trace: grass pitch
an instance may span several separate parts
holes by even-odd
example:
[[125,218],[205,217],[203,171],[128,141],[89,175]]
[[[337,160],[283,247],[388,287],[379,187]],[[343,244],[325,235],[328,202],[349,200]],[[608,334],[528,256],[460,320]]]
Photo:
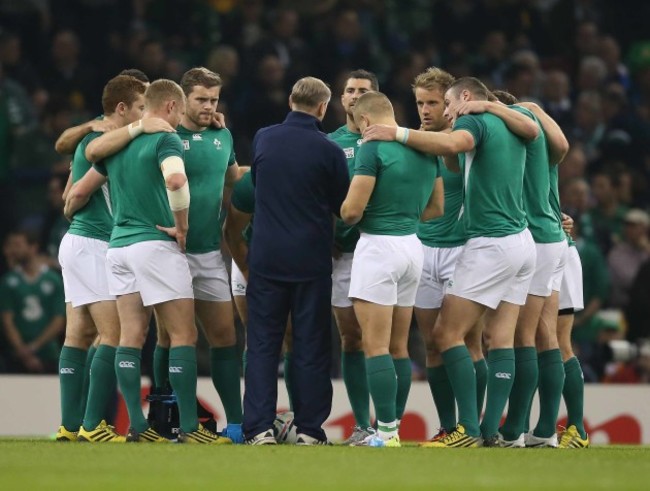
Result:
[[597,447],[584,450],[530,449],[421,449],[413,446],[397,449],[280,446],[274,447],[220,446],[214,447],[182,445],[61,443],[44,440],[20,440],[0,439],[0,487],[3,491],[35,489],[148,490],[179,489],[186,491],[202,489],[219,490],[271,489],[286,490],[397,490],[408,489],[447,490],[601,490],[650,490],[650,447]]

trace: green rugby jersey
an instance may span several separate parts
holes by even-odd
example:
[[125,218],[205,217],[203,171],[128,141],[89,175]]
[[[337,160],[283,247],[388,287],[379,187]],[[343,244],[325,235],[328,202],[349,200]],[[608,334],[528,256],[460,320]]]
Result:
[[459,216],[463,201],[463,178],[462,173],[455,173],[448,170],[445,165],[441,157],[436,157],[438,163],[444,186],[444,215],[423,223],[418,223],[417,235],[421,242],[428,247],[445,248],[449,248],[461,246],[466,242],[464,228]]
[[[35,279],[29,278],[18,268],[11,270],[0,279],[0,312],[12,312],[15,325],[25,343],[29,343],[39,337],[55,316],[65,316],[65,305],[62,281],[60,275],[44,266]],[[39,356],[49,360],[57,360],[60,349],[59,343],[54,339],[43,346],[39,352]]]
[[525,162],[525,147],[523,142],[507,129],[504,122],[498,117],[488,113],[475,115],[464,115],[456,120],[453,130],[466,130],[474,137],[475,147],[472,151],[465,153],[465,160],[461,167],[464,177],[464,201],[461,214],[467,238],[482,237],[502,237],[522,232],[528,226],[523,205],[523,185]]
[[525,143],[526,147],[526,161],[524,177],[524,208],[529,229],[536,243],[556,243],[564,240],[564,234],[561,227],[561,222],[554,212],[549,199],[551,190],[550,165],[546,135],[538,120],[530,110],[513,104],[512,109],[529,117],[537,123],[540,131],[538,138]]
[[169,206],[165,182],[160,165],[166,158],[174,156],[183,158],[183,145],[177,133],[142,134],[132,141],[121,151],[105,160],[102,165],[95,164],[94,167],[109,178],[111,190],[111,203],[114,219],[114,225],[108,247],[124,247],[135,243],[154,240],[175,241],[167,233],[158,230],[155,226],[174,227],[173,215]]
[[[110,205],[109,186],[107,182],[100,189],[93,193],[88,202],[84,207],[75,213],[70,224],[68,232],[77,235],[109,242],[113,225]],[[104,133],[92,132],[85,136],[78,145],[75,151],[72,163],[72,176],[73,182],[79,181],[93,165],[85,158],[85,152],[86,148],[91,141]]]
[[[255,192],[250,171],[249,169],[234,186],[231,196],[231,202],[232,206],[243,213],[252,214],[254,213],[254,196]],[[252,236],[252,222],[253,218],[251,216],[251,220],[247,226],[243,231],[242,234],[248,245],[249,244]]]
[[375,186],[362,218],[358,225],[362,232],[378,235],[402,236],[416,233],[420,217],[431,195],[435,180],[440,174],[438,162],[429,156],[396,142],[373,141],[362,144],[356,156],[355,175],[363,175],[376,177]]
[[227,168],[236,162],[232,136],[229,130],[225,128],[221,129],[208,128],[200,132],[191,131],[181,125],[177,129],[177,133],[182,142],[184,150],[185,171],[188,179],[191,197],[191,204],[189,212],[189,228],[186,245],[188,254],[200,254],[220,250],[221,230],[219,223],[225,178]]
[[[363,140],[361,134],[353,132],[348,129],[347,125],[343,125],[335,131],[328,134],[329,138],[342,148],[346,157],[351,179],[354,175],[355,163],[355,157]],[[359,231],[356,225],[351,226],[344,223],[341,219],[337,219],[336,224],[334,241],[337,248],[342,252],[347,253],[354,252],[357,243],[359,238]]]
[[[549,171],[550,184],[549,203],[554,214],[560,222],[560,228],[562,223],[562,215],[559,194],[559,183],[558,164],[554,165],[551,165]],[[576,245],[572,237],[562,229],[563,240],[567,240],[570,247]]]

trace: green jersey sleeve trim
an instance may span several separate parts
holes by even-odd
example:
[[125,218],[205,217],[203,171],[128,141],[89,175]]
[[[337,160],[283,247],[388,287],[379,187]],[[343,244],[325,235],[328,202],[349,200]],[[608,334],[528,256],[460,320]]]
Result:
[[233,207],[242,212],[252,214],[254,213],[254,188],[252,184],[250,171],[244,174],[240,180],[236,182],[232,192],[231,201]]

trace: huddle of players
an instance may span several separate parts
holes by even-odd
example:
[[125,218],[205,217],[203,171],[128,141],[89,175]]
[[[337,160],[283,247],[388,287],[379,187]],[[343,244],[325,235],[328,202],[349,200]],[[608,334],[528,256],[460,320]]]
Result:
[[[344,149],[353,179],[336,231],[332,303],[343,346],[343,376],[357,424],[346,444],[399,447],[398,431],[412,377],[406,344],[413,307],[427,345],[427,374],[443,428],[426,446],[558,446],[555,425],[565,375],[556,336],[557,298],[566,252],[557,197],[557,165],[566,151],[566,140],[554,123],[535,105],[529,111],[486,102],[490,94],[476,79],[455,80],[440,69],[431,69],[417,77],[413,86],[424,132],[397,127],[389,100],[379,93],[375,76],[363,70],[350,73],[341,100],[347,114],[347,124],[329,136]],[[124,98],[104,104],[106,120],[112,117],[121,130],[89,134],[78,146],[72,168],[75,185],[67,195],[66,213],[80,224],[97,219],[90,205],[95,202],[105,227],[100,238],[78,225],[70,228],[72,239],[101,242],[90,265],[64,255],[98,244],[84,243],[61,248],[69,318],[61,372],[63,422],[58,437],[94,441],[124,441],[100,417],[116,371],[131,419],[128,441],[166,441],[148,426],[140,408],[139,357],[152,305],[156,306],[160,340],[155,352],[156,386],[170,381],[177,394],[181,416],[181,442],[204,443],[242,442],[239,374],[226,271],[219,253],[219,231],[203,225],[216,221],[224,183],[235,186],[223,233],[234,258],[232,284],[239,311],[245,314],[246,240],[254,210],[253,188],[248,173],[239,180],[229,131],[210,128],[221,82],[185,78],[194,71],[212,77],[206,69],[192,69],[181,82],[189,107],[183,116],[184,96],[172,81],[155,81],[143,99],[139,87],[135,99]],[[196,422],[196,382],[194,308],[210,340],[213,382],[223,400],[229,425],[220,438]],[[70,409],[79,398],[82,385],[76,384],[67,399],[64,376],[84,370],[85,353],[75,318],[85,317],[85,331],[97,325],[99,345],[91,363],[90,388],[85,415]],[[569,447],[589,444],[582,423],[582,386],[573,382],[574,412],[567,398],[570,425],[560,441]],[[90,266],[100,271],[107,259],[111,272],[100,296],[76,299],[72,291],[86,280]],[[539,379],[542,410],[539,427],[526,434],[529,409]],[[143,228],[138,221],[142,209],[159,219],[159,234]],[[116,229],[104,194],[96,193],[109,174]],[[567,370],[578,363],[570,351],[570,322],[563,352]],[[206,158],[222,162],[216,175],[204,177]],[[150,188],[162,170],[168,194]],[[511,405],[504,429],[497,426],[509,396]],[[375,405],[377,429],[370,427],[369,397]],[[480,337],[485,323],[488,363],[483,358]],[[477,424],[487,384],[487,405],[482,424]],[[172,132],[183,117],[182,146]],[[581,308],[581,293],[563,308]],[[188,236],[189,181],[193,203],[189,220],[193,225]],[[200,189],[201,183],[211,191],[212,201]],[[149,164],[146,175],[140,168],[144,159]],[[447,155],[445,162],[427,155]],[[104,303],[109,314],[97,314]],[[187,261],[181,252],[187,240]],[[573,281],[581,287],[581,272]],[[116,322],[115,294],[120,321]]]

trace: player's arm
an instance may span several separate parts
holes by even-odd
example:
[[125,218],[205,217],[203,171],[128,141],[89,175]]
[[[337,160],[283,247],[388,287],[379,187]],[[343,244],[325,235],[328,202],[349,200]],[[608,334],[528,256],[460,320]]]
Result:
[[72,171],[72,162],[70,166],[70,171],[63,194],[62,195],[62,200],[65,202],[73,184],[72,174],[71,169]]
[[69,221],[76,212],[85,206],[94,192],[98,190],[108,179],[93,167],[91,167],[81,179],[72,186],[66,198],[64,209],[64,214]]
[[230,251],[231,256],[246,279],[248,278],[248,266],[246,261],[248,250],[248,246],[243,235],[244,231],[251,221],[252,214],[238,210],[231,202],[223,226],[223,233],[224,239]]
[[185,253],[186,243],[186,239],[189,228],[188,216],[189,216],[190,197],[189,184],[187,179],[183,160],[178,156],[174,155],[165,158],[161,164],[161,170],[164,178],[167,191],[168,200],[174,219],[174,227],[164,227],[157,225],[158,229],[165,232],[176,240],[181,250]]
[[123,127],[108,132],[89,143],[85,151],[85,157],[90,162],[98,162],[120,151],[132,140],[143,133],[176,132],[169,123],[163,119],[154,117],[141,119]]
[[510,131],[516,135],[528,141],[532,141],[539,136],[539,127],[532,119],[522,113],[518,112],[499,102],[481,101],[468,101],[461,104],[458,109],[458,116],[469,114],[479,114],[488,112],[502,119]]
[[442,177],[437,177],[434,182],[432,193],[424,210],[420,218],[420,221],[424,222],[444,215],[444,186]]
[[397,131],[405,129],[392,126],[375,124],[370,126],[364,131],[363,135],[364,141],[398,141],[410,147],[425,153],[436,155],[448,155],[462,153],[470,151],[474,148],[474,139],[469,131],[459,130],[455,130],[450,133],[415,130],[409,130],[404,137],[397,138]]
[[227,187],[232,187],[238,181],[248,168],[244,168],[244,172],[241,171],[241,168],[236,161],[228,167],[226,171],[224,185]]
[[551,164],[557,164],[562,162],[569,150],[569,143],[563,131],[553,118],[550,117],[538,104],[531,102],[522,102],[517,104],[528,109],[536,116],[541,124],[547,139],[549,151],[549,157]]
[[374,189],[376,182],[376,176],[360,175],[355,175],[351,181],[349,190],[347,195],[341,206],[341,217],[344,222],[349,225],[354,225],[360,221]]
[[101,120],[95,119],[80,125],[67,129],[60,135],[55,144],[55,149],[57,153],[64,155],[72,155],[80,141],[88,134],[92,132],[105,132],[113,130],[117,128],[116,124],[108,120]]

